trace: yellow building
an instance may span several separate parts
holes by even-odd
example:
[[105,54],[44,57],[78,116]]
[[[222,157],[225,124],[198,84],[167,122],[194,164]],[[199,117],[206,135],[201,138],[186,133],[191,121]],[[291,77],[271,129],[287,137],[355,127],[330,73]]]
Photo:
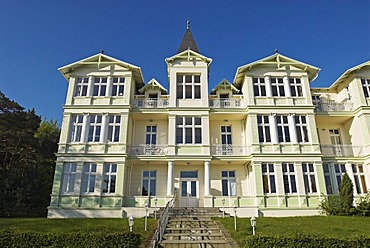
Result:
[[356,199],[367,193],[370,183],[370,62],[348,69],[330,88],[311,88],[310,84],[317,76],[320,69],[277,53],[238,68],[233,83],[223,80],[213,90],[208,88],[208,75],[212,60],[200,53],[188,26],[178,52],[166,60],[169,84],[168,91],[154,78],[145,84],[140,68],[101,53],[65,66],[59,70],[68,82],[68,87],[58,152],[54,182],[48,218],[83,217],[139,217],[144,215],[144,206],[148,204],[151,212],[156,207],[164,207],[168,201],[175,197],[177,207],[203,207],[224,208],[229,213],[237,206],[238,216],[281,216],[314,215],[319,213],[318,207],[322,195],[337,193],[343,173],[347,172],[353,182]]

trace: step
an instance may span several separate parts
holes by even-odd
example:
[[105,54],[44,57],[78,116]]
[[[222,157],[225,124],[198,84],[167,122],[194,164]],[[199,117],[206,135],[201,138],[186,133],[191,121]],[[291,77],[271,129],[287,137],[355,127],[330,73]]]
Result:
[[198,228],[188,228],[174,227],[170,227],[165,229],[165,233],[179,233],[183,234],[198,233],[210,233],[208,232],[216,233],[220,233],[220,231],[218,227],[214,227],[208,228],[204,227]]
[[231,247],[229,243],[225,240],[192,240],[194,241],[186,240],[163,240],[160,245],[162,247],[166,247],[166,248],[170,247],[185,248],[197,248],[201,247],[205,248],[207,247],[220,248],[224,248]]
[[225,239],[222,233],[190,233],[186,235],[182,234],[181,234],[168,233],[163,236],[164,240],[223,240]]

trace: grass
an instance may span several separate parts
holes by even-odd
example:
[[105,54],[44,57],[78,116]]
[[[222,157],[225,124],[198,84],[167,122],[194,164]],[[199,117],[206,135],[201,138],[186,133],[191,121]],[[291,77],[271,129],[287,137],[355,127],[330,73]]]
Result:
[[[318,235],[335,238],[342,238],[360,235],[370,237],[370,218],[362,217],[327,216],[316,216],[312,217],[289,217],[279,218],[261,217],[257,219],[256,233],[260,235],[271,236],[292,236],[297,234]],[[234,230],[234,218],[227,217],[229,218],[214,218],[220,223],[221,223],[234,240],[240,245],[242,246],[244,238],[248,235],[252,235],[252,230],[249,218],[237,218],[237,231]]]

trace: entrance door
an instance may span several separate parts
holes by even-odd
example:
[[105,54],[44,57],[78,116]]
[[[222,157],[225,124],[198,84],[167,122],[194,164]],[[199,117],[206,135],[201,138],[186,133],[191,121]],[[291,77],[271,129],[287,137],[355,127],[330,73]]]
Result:
[[199,207],[199,191],[198,172],[196,171],[183,171],[181,172],[180,173],[180,187],[179,206],[182,207]]
[[333,151],[335,156],[343,156],[344,154],[341,138],[340,134],[339,129],[331,129],[329,130],[330,138],[331,142],[333,146]]

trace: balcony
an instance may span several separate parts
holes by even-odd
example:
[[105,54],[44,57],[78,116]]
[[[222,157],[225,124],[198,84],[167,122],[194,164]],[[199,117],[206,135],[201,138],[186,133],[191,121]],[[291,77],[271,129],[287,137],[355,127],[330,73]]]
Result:
[[129,154],[135,156],[143,156],[162,155],[166,155],[167,153],[167,145],[149,145],[144,144],[136,146],[131,146],[129,149]]
[[211,99],[210,101],[209,99],[209,104],[210,108],[223,108],[221,109],[228,108],[242,108],[242,99]]
[[321,150],[325,157],[326,156],[345,157],[356,157],[363,156],[363,147],[361,146],[356,146],[348,144],[340,145],[330,145],[332,144],[326,145],[320,145]]
[[146,108],[148,109],[167,108],[169,104],[169,100],[167,99],[158,99],[150,98],[146,98],[144,99],[133,99],[133,108]]
[[247,155],[248,146],[230,145],[224,145],[220,144],[218,145],[212,145],[211,149],[211,153],[212,155],[221,156],[225,156],[223,155],[230,156],[242,156]]
[[324,111],[328,112],[335,111],[351,111],[353,108],[353,103],[346,101],[340,103],[334,102],[329,102],[318,101],[315,105],[315,111]]

